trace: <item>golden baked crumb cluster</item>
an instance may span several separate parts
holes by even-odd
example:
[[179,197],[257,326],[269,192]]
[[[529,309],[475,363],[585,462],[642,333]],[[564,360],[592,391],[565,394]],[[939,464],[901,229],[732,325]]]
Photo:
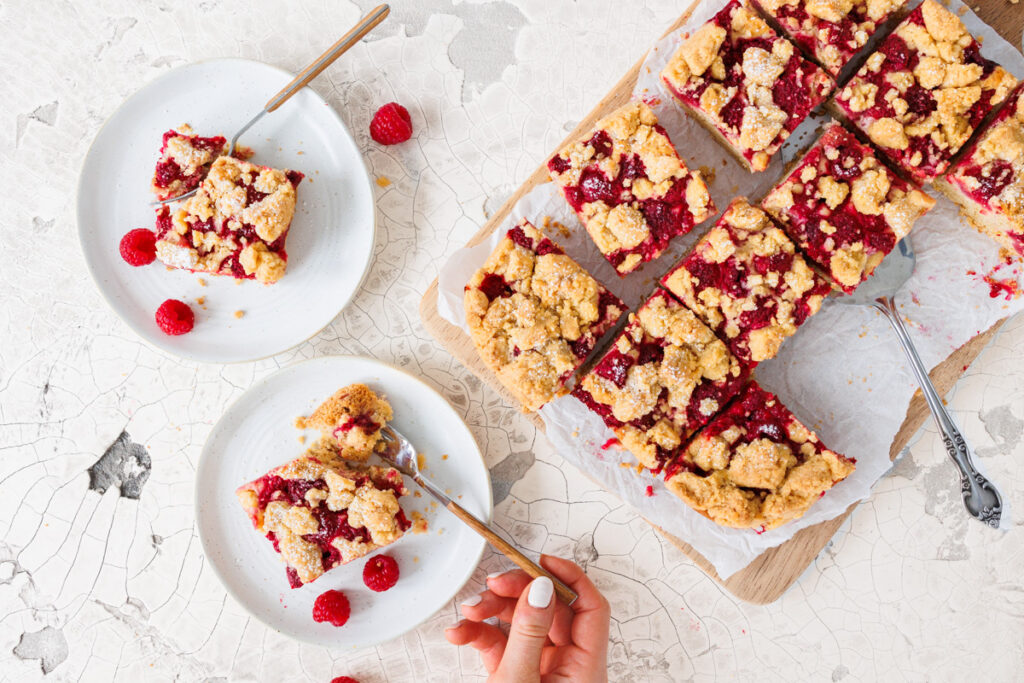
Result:
[[382,443],[381,428],[393,418],[393,411],[388,401],[364,384],[356,383],[342,388],[318,406],[310,416],[297,422],[298,428],[310,428],[319,430],[323,438],[314,447],[318,449],[318,458],[331,458],[333,451],[340,460],[352,462],[365,462]]
[[593,349],[598,339],[612,327],[625,309],[621,302],[528,221],[523,221],[508,232],[491,255],[466,286],[464,300],[467,323],[475,346],[482,359],[526,410],[535,410],[562,392],[566,381]]
[[719,524],[737,528],[772,529],[799,517],[827,491],[854,471],[855,462],[826,448],[815,434],[794,417],[776,397],[753,381],[728,409],[714,420],[691,441],[680,458],[668,467],[666,483],[669,489],[693,508]]
[[931,181],[946,170],[952,158],[970,138],[987,114],[1005,100],[1017,82],[1009,72],[981,55],[980,46],[957,16],[933,0],[926,0],[907,16],[836,97],[836,104],[847,119],[860,129],[895,163],[918,182]]
[[915,221],[934,205],[934,200],[898,177],[877,160],[872,151],[839,125],[833,123],[787,177],[767,194],[761,204],[781,225],[802,250],[828,273],[836,285],[847,292],[852,292],[911,229]]
[[559,152],[548,164],[550,174],[580,218],[596,246],[622,276],[631,272],[643,263],[657,258],[666,248],[673,237],[684,234],[713,214],[715,209],[700,173],[689,170],[679,156],[651,108],[643,102],[635,101],[625,105],[598,122],[594,129]]

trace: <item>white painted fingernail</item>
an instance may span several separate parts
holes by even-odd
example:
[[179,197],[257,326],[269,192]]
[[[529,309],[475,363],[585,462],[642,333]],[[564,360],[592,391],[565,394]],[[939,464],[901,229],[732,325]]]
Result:
[[478,594],[470,597],[461,603],[462,606],[467,607],[472,607],[477,605],[482,602],[482,596]]
[[506,572],[502,571],[498,571],[500,572],[494,572],[487,575],[486,579],[489,580],[501,576]]
[[548,577],[542,576],[531,582],[528,594],[528,603],[531,607],[538,608],[545,608],[549,606],[554,592],[554,587],[552,582]]

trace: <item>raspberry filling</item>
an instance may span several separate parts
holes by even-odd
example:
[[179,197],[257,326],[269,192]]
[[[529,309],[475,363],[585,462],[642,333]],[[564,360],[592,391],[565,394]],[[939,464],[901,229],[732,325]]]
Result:
[[[342,562],[341,552],[332,543],[337,538],[365,543],[371,543],[370,531],[364,527],[354,527],[349,524],[347,509],[332,511],[320,505],[310,510],[321,528],[317,533],[302,535],[304,540],[320,548],[323,570],[329,570]],[[305,496],[313,489],[328,491],[328,486],[324,480],[285,479],[271,473],[255,481],[255,485],[259,507],[263,510],[272,501],[286,501],[292,506],[311,508]],[[363,476],[354,481],[357,488],[369,483],[379,490],[392,490],[397,498],[401,496],[401,481],[387,484],[372,481],[369,476]],[[411,523],[400,509],[396,516],[398,527],[404,531],[411,527]],[[294,569],[289,567],[287,572],[290,584],[294,588],[303,585]],[[278,551],[278,542],[273,532],[268,532],[267,537]]]
[[381,425],[376,422],[367,414],[359,414],[352,417],[334,431],[337,432],[346,433],[357,427],[363,431],[368,433],[372,433],[380,429]]
[[169,130],[162,136],[162,145],[160,151],[161,157],[157,164],[154,175],[154,183],[157,187],[167,189],[177,182],[182,185],[181,192],[190,191],[199,185],[212,163],[212,160],[188,175],[173,158],[166,156],[168,143],[171,139],[178,138],[186,140],[188,145],[197,151],[206,152],[215,157],[222,152],[227,140],[221,136],[217,136],[205,138],[197,135],[190,136],[182,135],[174,130]]
[[997,159],[984,166],[976,165],[968,168],[962,175],[975,179],[980,185],[975,189],[962,188],[966,193],[981,204],[988,206],[992,198],[1000,194],[1014,180],[1014,170],[1011,163],[1002,159]]

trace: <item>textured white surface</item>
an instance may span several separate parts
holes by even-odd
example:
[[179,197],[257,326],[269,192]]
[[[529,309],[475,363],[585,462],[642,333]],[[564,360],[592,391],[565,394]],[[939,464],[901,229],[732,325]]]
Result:
[[[338,109],[358,140],[373,175],[393,181],[376,192],[380,223],[372,270],[357,300],[319,336],[290,353],[257,363],[224,367],[184,363],[149,348],[118,321],[89,282],[75,239],[73,188],[87,144],[111,111],[141,84],[177,64],[221,55],[260,59],[294,71],[346,29],[373,1],[280,3],[211,1],[185,6],[110,0],[101,4],[6,3],[0,7],[0,72],[3,76],[0,247],[0,455],[0,676],[12,680],[91,680],[326,680],[344,673],[368,681],[483,679],[476,655],[447,646],[442,631],[457,618],[454,603],[395,643],[354,653],[296,644],[269,632],[228,599],[202,557],[190,513],[195,464],[205,437],[224,408],[258,377],[300,358],[344,352],[373,355],[417,373],[448,397],[471,426],[492,471],[498,526],[526,549],[571,555],[583,563],[613,604],[611,678],[617,681],[711,679],[772,680],[1011,680],[1024,665],[1024,528],[996,536],[963,516],[951,466],[930,425],[789,593],[762,608],[738,603],[642,522],[562,461],[526,421],[461,368],[423,332],[416,310],[419,297],[446,255],[462,244],[673,20],[684,3],[600,0],[398,1],[390,23],[322,76],[314,87]],[[948,399],[987,470],[1018,509],[1024,509],[1024,359],[1024,319],[1016,318],[971,368]],[[375,107],[394,98],[408,105],[418,130],[414,142],[384,150],[368,140],[367,125]],[[89,470],[125,429],[145,449],[115,448],[94,473],[103,496],[90,489]],[[460,600],[506,562],[488,552]]]

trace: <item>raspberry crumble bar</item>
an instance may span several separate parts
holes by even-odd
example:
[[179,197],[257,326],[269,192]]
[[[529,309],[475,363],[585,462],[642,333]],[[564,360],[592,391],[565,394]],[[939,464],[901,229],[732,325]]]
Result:
[[564,385],[593,349],[600,337],[612,328],[625,309],[623,303],[525,219],[508,232],[480,270],[476,272],[465,288],[464,304],[467,322],[475,346],[482,359],[502,383],[528,411],[535,410],[564,391]]
[[836,285],[849,294],[856,288],[911,229],[915,221],[934,205],[934,200],[898,177],[877,160],[868,146],[861,143],[840,125],[833,123],[790,174],[766,196],[761,204],[784,228],[801,249],[828,273]]
[[715,225],[680,263],[662,279],[662,284],[726,340],[734,354],[744,361],[756,363],[775,356],[782,342],[794,333],[807,318],[818,311],[824,298],[831,290],[830,284],[812,269],[797,251],[794,244],[764,211],[739,198],[733,201]]
[[334,450],[343,461],[360,462],[367,460],[382,442],[380,429],[393,418],[393,411],[388,401],[363,384],[357,383],[342,388],[321,404],[309,417],[296,419],[296,426],[301,429],[312,428],[320,431],[325,441],[324,446]]
[[777,24],[780,29],[808,55],[835,78],[844,67],[853,60],[872,34],[905,5],[905,0],[752,0],[755,6]]
[[574,389],[573,394],[599,416],[642,465],[657,472],[671,459],[688,436],[711,419],[740,390],[748,375],[748,370],[697,316],[660,289],[630,319],[629,323],[610,349]]
[[399,471],[387,467],[349,468],[326,464],[308,455],[296,459],[239,488],[236,495],[256,530],[266,536],[287,566],[287,575],[292,589],[312,582],[331,569],[359,558],[398,539],[411,526],[397,500],[407,493]]
[[817,66],[802,57],[792,44],[778,35],[751,9],[734,0],[685,40],[661,74],[662,80],[691,116],[705,127],[751,171],[764,171],[782,144],[815,107],[825,99],[834,86],[833,80]]
[[953,168],[947,176],[937,181],[937,187],[962,207],[966,216],[979,231],[992,237],[1004,246],[1019,255],[1024,256],[1024,84],[1011,100],[968,152]]
[[805,427],[774,395],[752,382],[735,402],[703,429],[687,446],[684,453],[666,468],[667,488],[697,511],[720,525],[737,528],[772,529],[800,517],[827,491],[854,471],[856,462],[825,447],[814,432]]
[[227,142],[223,136],[203,137],[197,136],[189,125],[185,124],[164,133],[160,153],[150,188],[161,201],[192,191],[200,184],[215,159],[226,152]]
[[620,275],[628,274],[644,263],[656,259],[668,246],[673,237],[687,233],[695,226],[714,214],[715,208],[700,173],[689,170],[678,154],[650,107],[642,102],[631,102],[598,122],[595,129],[557,154],[547,163],[551,178],[560,186],[565,197],[580,218],[597,247]]
[[899,24],[836,97],[835,102],[843,115],[877,145],[901,170],[920,183],[929,182],[946,170],[952,158],[971,137],[975,129],[996,106],[1005,100],[1016,83],[1016,79],[1001,67],[981,55],[979,43],[969,34],[959,18],[933,0],[926,0]]
[[274,283],[284,275],[287,258],[285,244],[296,203],[296,188],[304,174],[260,166],[222,155],[214,162],[195,195],[187,199],[172,213],[166,205],[158,211],[156,253],[159,260],[171,267],[234,277],[240,279],[255,279],[265,284]]

